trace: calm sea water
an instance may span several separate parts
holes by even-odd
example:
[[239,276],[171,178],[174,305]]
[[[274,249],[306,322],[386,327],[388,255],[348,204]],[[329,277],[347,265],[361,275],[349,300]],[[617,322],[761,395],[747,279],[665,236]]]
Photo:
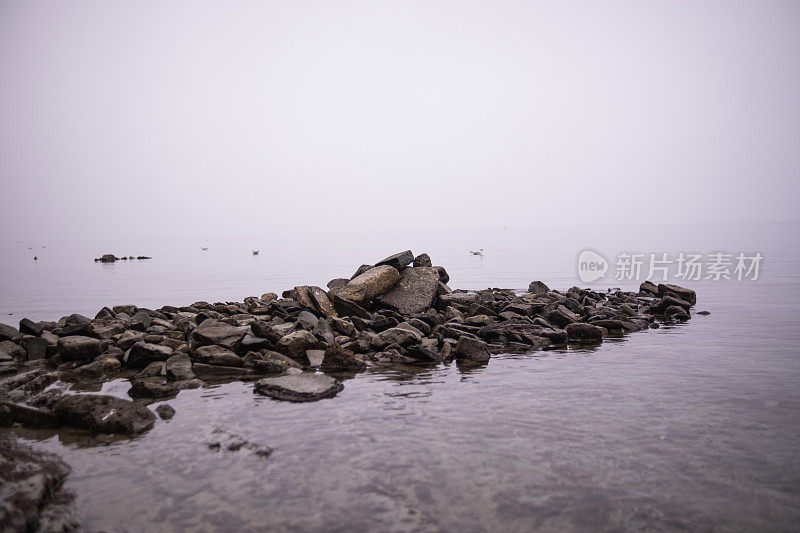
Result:
[[[233,300],[303,284],[324,284],[333,277],[348,276],[361,264],[406,248],[427,253],[450,271],[452,288],[524,287],[537,278],[560,290],[578,284],[575,263],[580,250],[591,247],[612,260],[618,252],[761,252],[764,257],[758,281],[686,282],[698,291],[698,309],[712,312],[678,327],[666,327],[608,341],[593,351],[570,350],[495,356],[487,366],[467,372],[453,364],[414,371],[371,371],[347,380],[338,397],[310,404],[283,403],[253,395],[251,383],[234,383],[183,392],[169,403],[178,410],[174,419],[133,440],[97,442],[69,433],[24,432],[35,446],[61,454],[74,468],[67,485],[77,492],[81,518],[89,530],[128,531],[380,530],[403,531],[767,530],[796,530],[800,525],[800,332],[798,325],[800,227],[796,224],[477,230],[450,232],[326,233],[253,242],[235,238],[222,242],[3,243],[0,259],[0,320],[14,324],[22,317],[52,320],[76,311],[91,316],[103,305],[131,303],[146,307]],[[216,427],[276,449],[267,460],[246,452],[213,452],[204,444]],[[154,260],[104,265],[90,261],[104,252],[153,255]],[[129,384],[119,380],[104,385],[103,390],[124,397]],[[592,286],[634,288],[639,283],[614,281],[613,276]],[[482,260],[466,251],[484,247]]]

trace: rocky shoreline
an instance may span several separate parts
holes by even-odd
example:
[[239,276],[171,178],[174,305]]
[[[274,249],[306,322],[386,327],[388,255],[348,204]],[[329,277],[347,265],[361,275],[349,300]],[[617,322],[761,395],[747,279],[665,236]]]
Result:
[[[643,282],[638,292],[611,291],[599,292],[573,287],[564,292],[552,290],[540,281],[533,281],[526,292],[495,288],[478,291],[450,290],[446,268],[433,265],[428,255],[404,251],[371,265],[361,265],[351,277],[331,280],[325,288],[300,285],[280,295],[269,293],[239,302],[199,302],[183,307],[165,306],[154,311],[127,304],[102,308],[93,319],[75,313],[56,322],[19,321],[19,329],[0,323],[0,426],[67,427],[99,433],[140,434],[151,428],[157,416],[146,404],[175,396],[181,390],[223,380],[254,380],[254,392],[284,401],[313,401],[334,396],[344,389],[342,378],[378,366],[433,365],[455,361],[461,369],[484,365],[497,353],[521,353],[576,345],[593,347],[608,337],[617,337],[667,323],[689,320],[696,299],[695,291],[674,285]],[[129,400],[98,394],[75,394],[72,387],[120,378],[130,379]],[[16,455],[7,445],[0,446],[0,458],[14,465]],[[3,492],[3,511],[14,508],[13,499]],[[161,404],[158,411],[163,418],[171,417],[174,411]]]

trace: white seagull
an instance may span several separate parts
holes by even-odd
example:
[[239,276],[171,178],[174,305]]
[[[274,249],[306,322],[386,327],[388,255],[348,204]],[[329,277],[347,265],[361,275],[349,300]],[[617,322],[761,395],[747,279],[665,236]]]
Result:
[[476,251],[470,251],[470,252],[472,255],[483,256],[483,249],[481,248],[480,250]]

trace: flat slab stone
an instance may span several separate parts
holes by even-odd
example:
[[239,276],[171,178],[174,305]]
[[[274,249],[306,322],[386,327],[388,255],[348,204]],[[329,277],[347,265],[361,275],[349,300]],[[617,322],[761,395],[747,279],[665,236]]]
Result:
[[255,383],[255,392],[280,400],[299,402],[314,401],[334,396],[344,388],[340,382],[333,378],[324,375],[303,373],[262,379]]

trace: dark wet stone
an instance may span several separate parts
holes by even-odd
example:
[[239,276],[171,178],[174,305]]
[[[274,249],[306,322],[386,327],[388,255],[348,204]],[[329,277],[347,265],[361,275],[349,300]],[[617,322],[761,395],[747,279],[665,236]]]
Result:
[[20,321],[20,325],[19,329],[20,333],[32,335],[37,337],[42,334],[43,328],[41,325],[36,323],[29,319],[24,318]]
[[0,341],[0,353],[4,353],[8,356],[14,359],[21,360],[25,360],[27,357],[27,353],[25,349],[18,344],[14,342],[10,341]]
[[26,427],[37,428],[50,428],[59,426],[56,418],[52,413],[24,405],[18,404],[13,402],[0,400],[0,404],[5,410],[11,422],[18,423]]
[[44,359],[47,355],[48,342],[44,339],[40,337],[30,336],[26,336],[22,338],[21,343],[27,354],[27,358],[31,360]]
[[656,314],[664,314],[667,309],[672,306],[676,306],[682,308],[684,311],[689,312],[691,306],[690,302],[668,295],[660,299],[653,302],[651,306],[651,311]]
[[247,333],[246,329],[234,326],[212,319],[206,319],[198,327],[194,329],[190,336],[190,346],[195,347],[210,345],[218,345],[233,350],[237,348]]
[[551,291],[550,290],[549,287],[541,281],[536,280],[529,284],[528,292],[534,294],[545,294]]
[[138,312],[138,307],[134,305],[118,305],[113,307],[112,309],[115,314],[123,313],[132,316]]
[[243,359],[230,350],[219,346],[214,345],[212,346],[204,346],[195,350],[192,357],[196,362],[210,365],[243,367]]
[[450,280],[449,274],[447,273],[446,269],[442,266],[433,266],[437,271],[439,278],[440,282],[447,284]]
[[17,341],[21,339],[22,335],[17,329],[11,326],[4,324],[0,323],[0,341],[6,341],[4,340],[13,341]]
[[645,281],[640,284],[639,291],[641,293],[656,295],[658,295],[658,288],[655,284],[650,281]]
[[481,362],[489,361],[490,357],[490,352],[489,354],[487,343],[479,339],[464,335],[459,338],[454,351],[454,355],[456,359],[467,359],[472,361]]
[[339,371],[360,371],[366,369],[366,363],[360,359],[358,359],[352,351],[344,349],[338,346],[332,346],[325,350],[324,357],[320,368],[324,371],[336,372]]
[[314,401],[334,396],[343,389],[343,385],[331,377],[315,374],[302,373],[298,374],[267,378],[257,381],[254,388],[255,392],[280,400],[299,402]]
[[178,353],[168,358],[165,362],[165,373],[168,380],[172,381],[189,380],[194,378],[195,374],[192,370],[192,363],[188,354],[182,353]]
[[280,374],[290,368],[301,368],[301,365],[292,359],[280,353],[272,351],[265,351],[267,352],[253,354],[252,361],[252,365],[255,372],[261,374]]
[[65,321],[65,325],[70,325],[89,324],[91,323],[91,319],[85,316],[78,313],[73,313],[64,319]]
[[345,286],[349,281],[348,279],[344,278],[337,278],[328,282],[327,285],[328,289],[333,289]]
[[277,350],[286,355],[302,362],[307,362],[306,350],[320,348],[322,347],[321,342],[309,331],[303,330],[299,330],[290,333],[282,337],[276,345]]
[[244,376],[252,374],[252,370],[241,367],[215,365],[211,365],[200,363],[195,363],[192,368],[192,369],[197,376],[201,378],[217,378],[229,376]]
[[63,337],[70,336],[81,336],[96,337],[92,323],[73,323],[65,325],[59,332],[59,335]]
[[432,265],[431,259],[427,253],[423,253],[416,256],[413,260],[413,267],[431,267]]
[[562,305],[559,305],[556,309],[547,314],[547,320],[558,327],[563,328],[569,324],[578,321],[580,317]]
[[154,413],[142,405],[123,399],[105,395],[81,394],[65,395],[54,404],[53,412],[61,424],[103,433],[117,433],[136,434],[141,433],[151,428],[155,419]]
[[696,305],[696,291],[673,284],[666,284],[662,283],[657,286],[659,295],[663,297],[670,294],[675,294],[678,298],[687,302],[691,305]]
[[422,362],[429,362],[434,363],[443,362],[444,359],[440,353],[436,339],[426,339],[428,338],[422,340],[419,344],[410,346],[407,350],[407,356]]
[[143,311],[139,311],[131,317],[130,324],[130,328],[137,331],[144,331],[152,325],[152,317],[147,313]]
[[565,329],[567,333],[568,340],[588,343],[595,342],[601,342],[603,338],[603,330],[597,326],[585,323],[572,323],[567,325]]
[[613,331],[618,330],[624,330],[626,329],[623,321],[615,319],[602,319],[600,320],[596,320],[591,322],[591,324],[600,327]]
[[155,344],[151,344],[140,341],[131,346],[125,358],[125,363],[128,368],[143,368],[155,361],[165,361],[173,354],[173,350],[169,347]]
[[354,317],[358,317],[364,319],[369,319],[371,315],[368,311],[356,303],[337,296],[334,291],[330,291],[329,295],[336,311],[339,316]]
[[410,249],[402,252],[394,254],[376,263],[375,266],[386,265],[390,266],[398,270],[401,270],[410,264],[414,261],[414,256]]
[[676,305],[672,305],[667,308],[663,313],[666,318],[673,320],[677,320],[683,322],[689,320],[691,316],[684,308]]
[[316,315],[308,311],[301,311],[298,315],[296,321],[298,325],[302,328],[306,330],[311,331],[316,327],[319,320]]
[[422,337],[419,332],[412,331],[408,329],[394,327],[383,331],[377,335],[375,337],[371,342],[372,347],[380,350],[387,346],[394,344],[402,346],[407,346],[418,342],[422,340]]
[[146,378],[142,379],[135,379],[131,381],[132,386],[127,393],[132,397],[137,398],[160,398],[173,396],[176,392],[175,389],[162,378]]
[[100,340],[91,337],[79,336],[61,337],[57,343],[57,353],[61,356],[64,361],[77,361],[93,359],[101,354],[101,345]]
[[337,313],[333,304],[325,291],[317,286],[311,286],[309,289],[309,294],[319,312],[324,316],[329,318],[337,316]]

